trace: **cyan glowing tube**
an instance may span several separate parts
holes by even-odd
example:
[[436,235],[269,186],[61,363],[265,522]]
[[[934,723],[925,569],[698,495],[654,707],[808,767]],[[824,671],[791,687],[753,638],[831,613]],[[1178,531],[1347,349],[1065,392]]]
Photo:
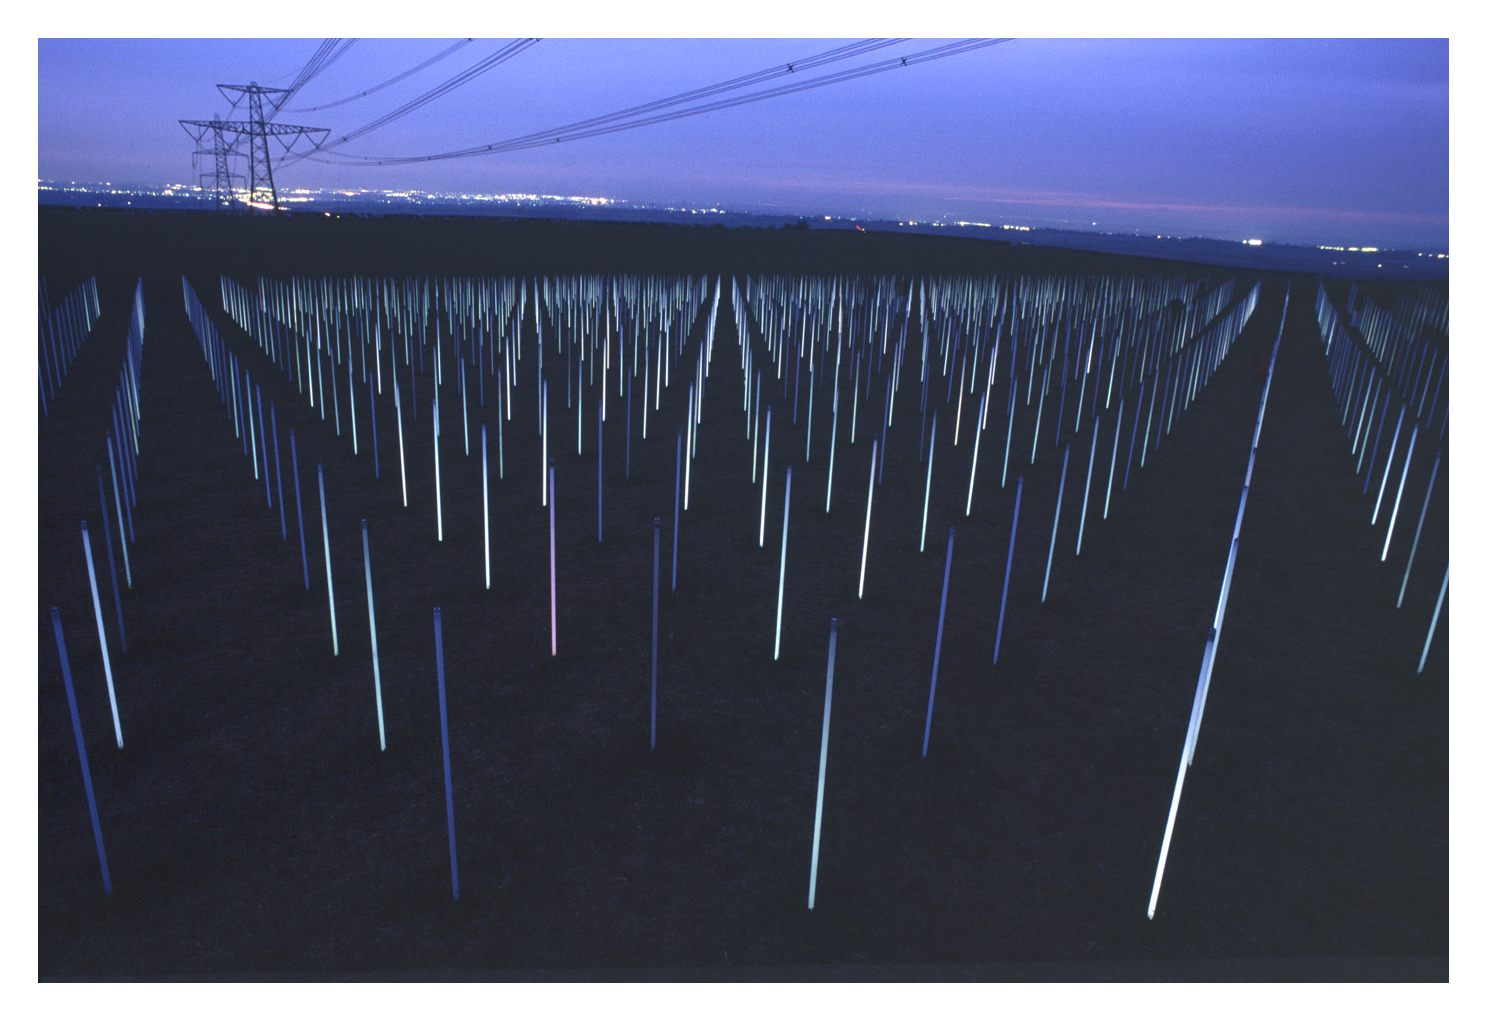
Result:
[[432,402],[432,416],[434,459],[434,470],[436,493],[436,509],[437,537],[438,541],[442,542],[442,518],[441,485],[439,450],[440,426],[438,397],[435,395]]
[[380,684],[379,662],[372,582],[369,554],[369,542],[366,519],[362,519],[361,524],[370,632],[371,647],[380,749],[384,752],[386,747],[382,696]]
[[[978,452],[982,430],[978,426],[975,431],[975,440],[972,456],[972,464],[967,491],[967,499],[965,515],[969,517],[973,495],[976,471],[978,463]],[[980,411],[985,409],[989,390],[982,392]],[[1008,451],[1009,449],[1009,430],[1008,432]],[[977,422],[981,419],[977,413]],[[1010,419],[1007,427],[1010,428]]]
[[117,744],[119,748],[123,747],[122,733],[104,628],[101,606],[87,525],[85,519],[81,525],[82,536],[98,635],[104,668]]
[[947,602],[947,593],[950,576],[955,530],[951,525],[949,531],[945,567],[937,629],[928,705],[921,757],[926,757],[937,686],[937,675],[939,664]]
[[[1008,412],[1008,425],[1003,463],[1003,470],[1001,478],[1001,487],[1005,487],[1007,468],[1009,461],[1009,451],[1014,422],[1014,403],[1019,380],[1013,378],[1012,383],[1011,401]],[[977,430],[976,447],[978,451],[979,439],[986,413],[986,401],[989,391],[983,391],[981,414],[978,420],[980,424]],[[973,468],[972,470],[972,485],[973,483]],[[967,517],[968,515],[968,500],[967,502]]]
[[784,500],[783,528],[781,546],[779,582],[776,615],[776,630],[774,644],[774,660],[778,660],[779,656],[782,624],[782,616],[786,553],[787,547],[792,473],[792,467],[786,467],[786,490]]
[[452,776],[450,759],[446,694],[441,625],[441,611],[439,607],[434,607],[434,626],[442,745],[451,874],[453,897],[457,902],[459,895],[459,889],[452,786]]
[[88,805],[105,895],[111,897],[111,882],[91,777],[90,767],[81,726],[59,614],[57,607],[51,607],[50,611],[68,700],[72,724]]
[[557,639],[555,549],[555,465],[549,461],[548,472],[549,546],[549,568],[551,655],[555,657],[557,653]]
[[120,497],[118,481],[118,473],[115,466],[113,445],[111,434],[106,434],[109,456],[110,470],[121,537],[120,546],[124,563],[126,578],[126,587],[132,588],[132,576],[128,552],[128,543],[124,534],[124,503]]
[[[694,450],[689,449],[688,454],[684,459],[683,509],[689,509],[689,495],[690,465],[694,454]],[[694,438],[695,422],[693,417],[694,411],[694,387],[689,392],[688,404],[687,431],[689,439],[687,444],[689,448],[694,446]]]
[[654,751],[656,739],[657,674],[658,652],[658,615],[660,536],[661,520],[657,516],[654,520],[653,563],[652,628],[652,654],[650,716],[650,750]]
[[291,427],[291,466],[294,480],[297,520],[300,539],[305,590],[309,591],[310,586],[307,562],[307,549],[303,522],[301,494],[297,468],[297,453],[295,433]]
[[350,416],[353,444],[353,455],[359,455],[358,434],[355,411],[353,357],[348,356],[346,360],[348,381],[348,403],[350,410]]
[[837,632],[837,619],[832,617],[829,643],[826,688],[818,779],[808,903],[808,908],[813,910],[817,883],[818,861],[826,770]]
[[268,506],[272,508],[273,502],[269,476],[268,451],[268,440],[264,425],[264,417],[262,413],[261,385],[255,389],[258,415],[259,431],[263,440],[262,446],[263,464],[263,478]]
[[1424,520],[1432,493],[1434,483],[1443,452],[1437,452],[1423,504],[1421,509],[1409,558],[1399,592],[1396,608],[1401,606],[1417,548]]
[[1407,405],[1400,407],[1400,414],[1382,476],[1370,524],[1375,525],[1380,508],[1383,494],[1386,489],[1387,482],[1401,429],[1402,420],[1407,410]]
[[374,386],[380,383],[380,364],[378,360],[376,379],[368,375],[368,396],[369,414],[373,439],[374,465],[374,475],[379,481],[380,475],[379,452],[375,407],[375,395]]
[[1430,646],[1440,613],[1443,601],[1448,587],[1449,575],[1449,570],[1447,566],[1439,594],[1416,673],[1422,673]]
[[408,507],[405,465],[405,450],[403,426],[400,399],[400,389],[394,377],[394,406],[398,429],[399,461],[399,468],[403,502],[404,508]]
[[1000,611],[998,617],[997,633],[993,656],[993,665],[997,664],[1007,602],[1018,521],[1023,479],[1019,476],[1014,509],[1013,521],[1008,550],[1007,566],[1004,580]]
[[1066,446],[1061,473],[1052,532],[1050,539],[1048,557],[1041,600],[1045,602],[1059,521],[1069,456],[1071,445]]
[[115,606],[120,639],[121,653],[127,655],[127,644],[122,614],[122,609],[117,582],[117,573],[110,530],[107,525],[106,501],[100,464],[94,466],[99,489],[101,514],[100,519],[105,534],[111,583]]
[[[838,394],[833,393],[832,422],[830,449],[828,464],[828,477],[825,510],[829,514],[832,493],[834,462],[839,411],[839,398]],[[839,385],[839,342],[838,345],[838,353],[837,376]]]
[[932,472],[935,441],[937,433],[937,408],[932,413],[932,423],[930,432],[929,455],[926,473],[924,504],[921,527],[920,553],[924,551]]
[[765,432],[765,441],[763,461],[761,502],[759,536],[759,548],[764,547],[767,499],[769,456],[771,434],[772,404],[765,408],[766,413]]
[[1140,406],[1143,399],[1144,383],[1142,382],[1141,388],[1138,394],[1129,447],[1127,451],[1127,461],[1122,483],[1122,492],[1128,488],[1128,479],[1133,458],[1135,440],[1139,430]]
[[874,434],[874,439],[871,464],[869,472],[868,496],[864,529],[864,534],[858,593],[859,600],[863,597],[868,545],[869,537],[876,462],[878,445],[878,438]]
[[1083,501],[1078,537],[1075,555],[1079,555],[1081,551],[1081,546],[1087,510],[1087,503],[1091,484],[1095,453],[1097,448],[1097,440],[1099,417],[1095,416],[1090,448],[1090,456],[1085,495]]
[[[1198,714],[1196,701],[1202,697],[1201,683],[1194,698],[1194,707],[1191,714],[1167,820],[1147,912],[1148,919],[1153,919],[1164,874],[1164,868],[1168,857],[1171,838],[1187,771],[1191,760],[1190,754],[1195,737]],[[1204,654],[1202,675],[1206,676],[1213,651],[1215,639],[1214,632],[1210,630]]]
[[331,570],[330,548],[328,534],[328,521],[324,488],[323,473],[323,465],[317,465],[317,470],[322,518],[322,531],[324,542],[326,569],[327,589],[333,648],[333,653],[338,656],[338,642]]
[[1117,414],[1117,421],[1113,436],[1111,455],[1111,461],[1102,519],[1107,519],[1109,505],[1112,492],[1112,482],[1118,458],[1118,448],[1123,412],[1123,396]]
[[1385,561],[1388,551],[1397,517],[1418,432],[1418,426],[1417,421],[1413,429],[1409,446],[1397,489],[1394,507],[1390,517],[1389,525],[1380,561]]

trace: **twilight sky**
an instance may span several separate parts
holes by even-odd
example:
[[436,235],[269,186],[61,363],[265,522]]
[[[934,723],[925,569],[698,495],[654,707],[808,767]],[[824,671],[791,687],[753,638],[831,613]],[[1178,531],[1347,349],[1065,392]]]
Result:
[[[841,33],[858,24],[807,19],[804,30],[836,29],[810,38],[545,38],[399,119],[333,148],[335,162],[279,160],[275,173],[279,188],[326,187],[575,195],[764,212],[955,220],[1350,245],[1449,247],[1449,43],[1442,39],[1019,39],[916,65],[911,55],[997,27],[977,14],[959,35],[924,37],[709,97],[713,102],[905,56],[907,67],[651,126],[472,157],[370,165],[365,158],[426,156],[506,141],[807,59],[869,36]],[[212,163],[192,168],[192,142],[176,121],[241,116],[215,88],[217,83],[289,86],[318,52],[323,35],[292,39],[38,39],[38,177],[68,181],[158,184],[191,182]],[[291,97],[276,121],[329,128],[331,142],[447,84],[518,39],[481,37],[383,89],[377,87],[449,49],[458,39],[360,38]],[[649,30],[663,36],[689,25],[653,19],[628,29],[597,21],[590,33]],[[590,32],[589,22],[548,16],[527,31]],[[793,22],[767,19],[696,28],[719,34]],[[345,30],[321,17],[313,26],[326,31]]]

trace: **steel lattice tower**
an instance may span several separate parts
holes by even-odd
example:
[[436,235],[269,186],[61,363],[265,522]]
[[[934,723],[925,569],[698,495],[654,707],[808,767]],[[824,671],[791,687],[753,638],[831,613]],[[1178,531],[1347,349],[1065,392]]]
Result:
[[[231,175],[227,166],[227,157],[236,154],[236,138],[231,146],[225,143],[224,132],[232,132],[239,138],[245,135],[249,138],[249,185],[245,200],[250,208],[264,208],[277,212],[279,205],[272,173],[269,139],[275,138],[282,142],[286,154],[300,138],[315,134],[328,135],[330,129],[272,123],[272,118],[291,90],[263,87],[251,82],[248,86],[218,84],[219,90],[236,106],[245,95],[248,101],[248,120],[179,121],[186,128],[199,143],[209,129],[214,134],[213,155],[215,160],[218,196],[224,187],[231,191]],[[266,115],[264,96],[269,97]],[[233,92],[240,93],[235,100]]]

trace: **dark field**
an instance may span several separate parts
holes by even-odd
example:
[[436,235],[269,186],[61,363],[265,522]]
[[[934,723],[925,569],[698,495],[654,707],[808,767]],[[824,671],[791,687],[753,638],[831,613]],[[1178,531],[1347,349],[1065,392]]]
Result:
[[[41,210],[39,267],[54,302],[96,275],[103,313],[38,427],[38,953],[40,979],[188,977],[785,980],[964,979],[1448,980],[1449,596],[1422,673],[1415,672],[1448,561],[1448,446],[1420,433],[1387,562],[1378,562],[1398,463],[1377,525],[1332,391],[1315,312],[1317,280],[953,239],[495,220],[240,219]],[[998,374],[979,454],[972,515],[963,514],[975,434],[970,396],[958,446],[943,378],[932,374],[927,405],[940,413],[925,550],[918,552],[925,466],[920,460],[917,304],[873,514],[863,599],[856,598],[872,445],[885,398],[875,373],[851,444],[842,416],[829,514],[825,510],[831,379],[817,396],[806,464],[807,387],[792,425],[790,392],[766,371],[763,400],[773,408],[766,544],[759,549],[760,488],[752,483],[730,280],[777,274],[855,277],[1139,276],[1234,279],[1236,297],[1261,284],[1258,307],[1216,371],[1123,486],[1124,444],[1103,518],[1113,404],[1102,421],[1081,554],[1073,555],[1089,453],[1089,407],[1074,435],[1072,395],[1060,435],[1072,448],[1047,601],[1039,603],[1062,461],[1049,401],[1032,465],[1032,413],[1019,396],[1004,487],[1008,375]],[[565,391],[566,353],[546,347],[556,495],[557,656],[549,654],[548,515],[542,501],[532,298],[499,479],[493,380],[471,385],[467,458],[449,347],[441,399],[443,542],[437,541],[428,376],[404,412],[408,506],[403,507],[390,385],[376,400],[381,479],[374,476],[365,385],[357,390],[360,452],[305,397],[221,309],[220,273],[255,291],[258,278],[536,277],[587,274],[711,274],[725,279],[672,592],[669,588],[676,446],[707,313],[696,319],[643,441],[636,399],[627,479],[624,405],[611,378],[603,464],[603,542],[597,540],[596,388],[584,388],[582,455]],[[105,435],[136,281],[144,281],[145,322],[132,589],[121,588],[128,652],[119,653],[94,466],[108,475]],[[183,274],[279,419],[288,540],[237,437],[184,311]],[[1214,619],[1261,394],[1288,287],[1290,294],[1197,754],[1186,781],[1155,920],[1145,914],[1208,630]],[[114,890],[104,896],[48,607],[63,621]],[[831,618],[840,620],[816,902],[806,909]],[[441,608],[460,895],[452,899],[433,623]],[[90,524],[125,746],[116,748],[78,522]],[[662,518],[657,748],[649,750],[652,519]],[[387,748],[379,751],[359,523],[368,522]],[[949,527],[957,529],[930,743],[920,757]],[[772,658],[786,464],[793,467],[782,652]],[[489,426],[493,586],[483,584],[479,425]],[[332,654],[315,466],[323,464],[340,654]],[[1445,448],[1402,607],[1394,607],[1436,449]],[[311,588],[304,588],[287,448],[296,435]],[[1023,486],[999,659],[992,665],[1019,476]]]

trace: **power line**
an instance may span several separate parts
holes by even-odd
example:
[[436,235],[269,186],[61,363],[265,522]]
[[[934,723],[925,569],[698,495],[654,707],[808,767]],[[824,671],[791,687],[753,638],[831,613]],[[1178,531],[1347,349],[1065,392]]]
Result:
[[339,106],[363,98],[399,82],[434,64],[474,41],[471,37],[459,41],[434,56],[410,69],[368,89],[332,102],[310,107],[296,108],[285,112],[316,112]]
[[1009,41],[1009,39],[968,39],[796,82],[668,112],[649,114],[702,97],[794,73],[799,68],[811,68],[890,45],[903,40],[868,40],[809,58],[661,100],[557,128],[479,146],[428,155],[396,157],[348,156],[325,158],[323,147],[297,157],[342,165],[390,165],[495,154],[603,135],[735,107],[961,54]]

